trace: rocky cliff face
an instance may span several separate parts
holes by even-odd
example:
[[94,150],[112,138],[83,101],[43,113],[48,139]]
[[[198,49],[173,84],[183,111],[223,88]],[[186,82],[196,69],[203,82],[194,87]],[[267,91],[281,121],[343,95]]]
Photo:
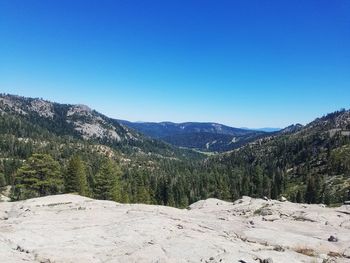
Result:
[[131,131],[117,122],[101,114],[85,105],[72,105],[60,104],[36,98],[29,98],[11,95],[0,94],[0,113],[16,114],[20,117],[26,117],[32,121],[38,117],[40,117],[42,122],[47,126],[64,127],[67,131],[70,127],[84,139],[94,139],[92,138],[114,141],[118,142],[122,141],[139,140],[139,135]]
[[[164,142],[149,138],[121,124],[116,120],[108,117],[92,109],[85,105],[78,104],[74,105],[57,103],[35,98],[23,97],[14,95],[0,94],[0,136],[13,136],[22,142],[27,142],[39,144],[47,143],[54,144],[58,141],[74,140],[84,145],[100,145],[110,147],[114,150],[120,152],[129,158],[135,157],[145,159],[173,158],[180,159],[185,159],[189,158],[200,159],[205,156],[190,150],[182,149],[172,146]],[[12,154],[4,157],[12,158],[16,157]],[[52,145],[54,149],[58,145]]]
[[120,204],[109,201],[99,201],[74,195],[58,195],[12,203],[0,202],[0,254],[1,262],[161,262],[341,262],[350,262],[350,207],[326,208],[320,205],[307,205],[251,198],[246,197],[233,203],[212,199],[198,202],[183,210],[168,207],[136,204],[132,205]]

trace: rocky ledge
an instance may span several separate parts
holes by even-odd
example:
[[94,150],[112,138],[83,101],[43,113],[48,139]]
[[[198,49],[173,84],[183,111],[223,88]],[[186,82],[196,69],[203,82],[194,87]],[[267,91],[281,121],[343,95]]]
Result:
[[22,262],[63,263],[114,262],[235,262],[246,263],[261,262],[265,263],[278,262],[350,262],[350,205],[336,208],[327,208],[321,205],[306,205],[245,197],[233,203],[210,199],[192,204],[187,210],[161,206],[136,204],[120,204],[109,201],[99,201],[75,195],[57,195],[17,202],[0,202],[0,262]]

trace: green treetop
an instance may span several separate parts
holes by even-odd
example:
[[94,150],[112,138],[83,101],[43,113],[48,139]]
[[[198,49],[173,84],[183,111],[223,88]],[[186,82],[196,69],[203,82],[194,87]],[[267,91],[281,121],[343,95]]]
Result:
[[17,172],[15,176],[15,185],[13,193],[13,198],[17,200],[54,194],[62,192],[63,186],[63,182],[61,173],[59,163],[53,159],[50,155],[44,154],[33,154],[22,166]]
[[69,161],[65,176],[65,192],[69,193],[73,192],[77,192],[81,195],[87,195],[88,193],[88,186],[87,182],[85,165],[79,156],[73,156]]

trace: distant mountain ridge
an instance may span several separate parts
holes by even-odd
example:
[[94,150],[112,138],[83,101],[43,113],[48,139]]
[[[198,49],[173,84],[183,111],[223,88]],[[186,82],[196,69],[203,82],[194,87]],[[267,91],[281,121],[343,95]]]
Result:
[[298,124],[294,124],[290,125],[285,128],[278,131],[276,132],[279,134],[285,134],[292,133],[296,132],[300,130],[304,127],[302,124],[296,123]]
[[266,127],[260,128],[252,128],[244,127],[240,127],[241,129],[252,130],[256,131],[271,132],[277,132],[283,129],[281,128]]
[[205,132],[218,134],[235,135],[235,136],[249,133],[253,133],[252,130],[246,129],[236,128],[217,123],[211,122],[186,122],[182,123],[166,122],[132,122],[124,120],[118,120],[119,122],[135,129],[141,131],[150,136],[157,138],[161,138],[177,134],[189,133],[198,132]]
[[[241,169],[243,174],[250,177],[249,182],[244,181],[249,187],[249,183],[260,185],[275,185],[268,194],[276,196],[282,193],[290,200],[297,202],[318,203],[340,203],[345,200],[350,192],[350,110],[342,109],[318,118],[306,125],[297,124],[291,125],[276,133],[254,141],[236,150],[216,156],[211,161],[215,164],[225,165],[227,170]],[[259,195],[266,194],[261,186]]]
[[[229,127],[215,123],[194,123],[176,124],[167,122],[146,124],[146,128],[162,136],[162,140],[154,139],[131,127],[129,122],[112,119],[84,105],[60,104],[40,99],[0,94],[0,186],[15,184],[13,177],[25,161],[29,160],[33,154],[42,153],[51,156],[65,168],[71,157],[77,154],[88,164],[89,188],[94,189],[94,179],[98,174],[101,161],[107,157],[120,165],[124,173],[121,179],[126,190],[125,196],[134,202],[141,201],[185,207],[190,203],[205,198],[211,197],[234,200],[243,195],[278,198],[282,195],[293,201],[313,203],[339,203],[347,199],[347,192],[350,188],[350,110],[337,111],[318,118],[306,125],[295,124],[273,133],[260,132]],[[203,154],[190,149],[182,149],[182,147],[211,152],[225,152],[218,154]]]
[[29,125],[33,128],[26,127],[25,132],[25,137],[30,138],[33,136],[33,130],[37,130],[39,137],[48,133],[61,138],[65,136],[79,140],[89,141],[103,145],[109,146],[116,150],[125,152],[129,155],[132,153],[141,153],[145,155],[154,154],[164,155],[172,158],[176,156],[179,157],[188,153],[183,151],[163,142],[149,138],[134,130],[127,127],[116,120],[108,117],[82,104],[63,104],[52,102],[38,98],[32,98],[6,94],[0,94],[0,115],[6,117],[7,132],[12,129],[12,133],[19,133],[15,136],[23,137],[23,135],[13,129],[19,121],[21,126]]
[[157,122],[132,122],[124,120],[117,120],[122,124],[137,131],[153,138],[160,139],[171,144],[176,146],[190,148],[204,151],[219,152],[228,151],[239,147],[258,138],[259,138],[269,135],[266,132],[246,129],[230,127],[222,124],[209,122],[187,122],[183,123],[163,122],[155,123]]
[[140,139],[140,135],[119,124],[119,123],[92,109],[85,105],[77,104],[78,105],[62,104],[56,103],[37,98],[28,98],[19,96],[2,94],[0,97],[0,112],[4,112],[16,114],[23,117],[32,118],[40,118],[44,119],[48,122],[55,122],[55,129],[52,129],[53,132],[64,130],[69,134],[79,135],[85,139],[102,139],[119,142],[123,141]]

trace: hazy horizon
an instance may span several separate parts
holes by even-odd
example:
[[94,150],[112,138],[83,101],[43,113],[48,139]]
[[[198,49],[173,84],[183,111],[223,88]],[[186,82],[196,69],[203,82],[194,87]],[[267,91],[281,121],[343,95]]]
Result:
[[146,1],[25,1],[5,0],[0,2],[0,58],[0,92],[30,97],[39,97],[62,103],[85,104],[110,117],[132,121],[158,122],[162,121],[183,122],[215,122],[230,126],[251,128],[274,127],[282,128],[295,123],[305,124],[325,114],[344,108],[350,108],[350,16],[350,1],[270,1],[266,2],[256,1]]

